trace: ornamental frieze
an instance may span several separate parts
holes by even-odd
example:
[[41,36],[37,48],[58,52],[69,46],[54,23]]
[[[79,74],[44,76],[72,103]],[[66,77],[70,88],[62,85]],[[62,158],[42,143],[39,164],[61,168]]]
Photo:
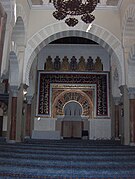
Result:
[[[63,89],[59,90],[61,89],[53,90],[57,87],[53,88],[55,87],[52,88],[52,84],[56,86],[58,86],[58,84],[65,85],[70,89],[74,87],[74,88],[78,89],[78,86],[84,85],[82,91],[84,90],[84,92],[92,102],[96,103],[93,103],[96,117],[97,116],[108,116],[108,89],[109,91],[108,82],[108,72],[94,73],[73,73],[67,72],[63,73],[47,72],[40,72],[39,74],[38,97],[38,115],[49,116],[53,116],[53,111],[52,106],[56,98],[56,96],[60,96],[61,92],[65,90],[62,86],[61,88]],[[80,100],[78,99],[83,97],[78,95],[80,94],[73,92],[75,93],[67,93],[64,97],[63,95],[63,100],[67,101],[72,99],[73,100]],[[90,90],[90,86],[95,85],[95,93],[92,94],[89,89],[85,90],[85,85],[89,85]],[[63,115],[62,111],[64,103],[61,101],[59,101],[59,112],[55,114],[59,114]],[[86,99],[83,104],[81,105],[90,107],[90,104]],[[89,109],[85,110],[88,111],[88,110]],[[54,93],[55,90],[55,95]],[[61,109],[61,114],[60,112]]]

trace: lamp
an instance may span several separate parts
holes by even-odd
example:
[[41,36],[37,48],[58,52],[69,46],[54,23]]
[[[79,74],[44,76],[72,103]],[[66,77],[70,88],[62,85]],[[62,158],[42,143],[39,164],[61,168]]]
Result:
[[[66,18],[65,23],[69,26],[74,26],[78,23],[78,19],[77,19],[73,16],[81,16],[81,20],[85,22],[86,23],[90,23],[96,18],[91,14],[97,6],[98,0],[53,0],[53,4],[56,10],[56,11],[53,12],[53,16],[57,19],[60,20],[64,20],[62,19]],[[70,16],[67,18],[65,17]]]

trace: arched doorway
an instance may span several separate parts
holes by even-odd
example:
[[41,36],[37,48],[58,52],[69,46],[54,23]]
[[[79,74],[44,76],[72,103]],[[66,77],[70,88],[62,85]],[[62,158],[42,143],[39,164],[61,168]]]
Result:
[[82,106],[76,101],[71,101],[67,103],[64,107],[64,117],[62,123],[62,134],[63,138],[81,138],[82,136],[83,123],[81,115],[82,115]]
[[65,105],[64,110],[64,116],[65,114],[64,119],[71,120],[80,120],[81,118],[82,112],[82,108],[80,104],[75,101],[70,101],[72,102],[69,102]]

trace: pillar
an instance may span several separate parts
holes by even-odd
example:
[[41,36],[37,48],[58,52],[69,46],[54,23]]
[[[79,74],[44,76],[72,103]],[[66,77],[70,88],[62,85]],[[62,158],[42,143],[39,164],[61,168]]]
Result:
[[18,52],[17,56],[19,65],[19,84],[21,84],[21,86],[25,86],[23,83],[23,69],[25,65],[24,63],[25,59],[24,61],[25,47],[25,45],[18,45]]
[[21,141],[24,139],[25,135],[25,130],[26,114],[26,107],[25,96],[24,91],[26,91],[25,86],[24,84],[21,84],[18,91],[17,107],[17,124],[16,137],[16,141],[20,142]]
[[31,109],[32,97],[30,96],[27,97],[27,101],[26,114],[26,119],[25,132],[25,136],[26,136],[29,137],[27,136],[31,137]]
[[10,108],[9,113],[10,111],[9,120],[9,125],[8,130],[9,128],[8,138],[9,140],[14,141],[16,140],[16,126],[17,110],[17,97],[18,91],[17,87],[10,87],[10,94],[9,101],[10,105],[9,103]]
[[124,86],[120,86],[121,96],[122,94],[121,99],[122,106],[121,111],[121,121],[122,125],[121,123],[122,129],[122,137],[121,135],[123,143],[123,144],[128,145],[130,144],[130,125],[129,110],[129,98],[128,89],[126,85],[122,85]]
[[135,88],[129,88],[129,103],[130,117],[130,143],[131,145],[135,145]]
[[119,118],[120,114],[120,110],[119,106],[120,102],[120,98],[119,97],[115,97],[117,98],[114,98],[114,106],[115,104],[114,109],[114,129],[115,133],[114,131],[115,135],[114,133],[115,139],[118,139],[120,134],[119,131],[119,123],[120,119]]

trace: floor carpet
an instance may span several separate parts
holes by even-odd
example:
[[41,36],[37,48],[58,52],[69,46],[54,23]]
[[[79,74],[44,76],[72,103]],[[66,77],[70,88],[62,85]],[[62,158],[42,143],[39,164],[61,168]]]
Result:
[[135,179],[135,147],[127,146],[123,146],[116,142],[106,141],[100,141],[68,140],[52,141],[47,140],[41,141],[34,141],[26,141],[23,143],[8,144],[7,142],[0,143],[0,178],[7,179],[14,178],[18,178],[26,179],[24,178],[50,179],[97,179],[95,178],[110,179],[112,178],[119,179],[125,178],[130,179]]

